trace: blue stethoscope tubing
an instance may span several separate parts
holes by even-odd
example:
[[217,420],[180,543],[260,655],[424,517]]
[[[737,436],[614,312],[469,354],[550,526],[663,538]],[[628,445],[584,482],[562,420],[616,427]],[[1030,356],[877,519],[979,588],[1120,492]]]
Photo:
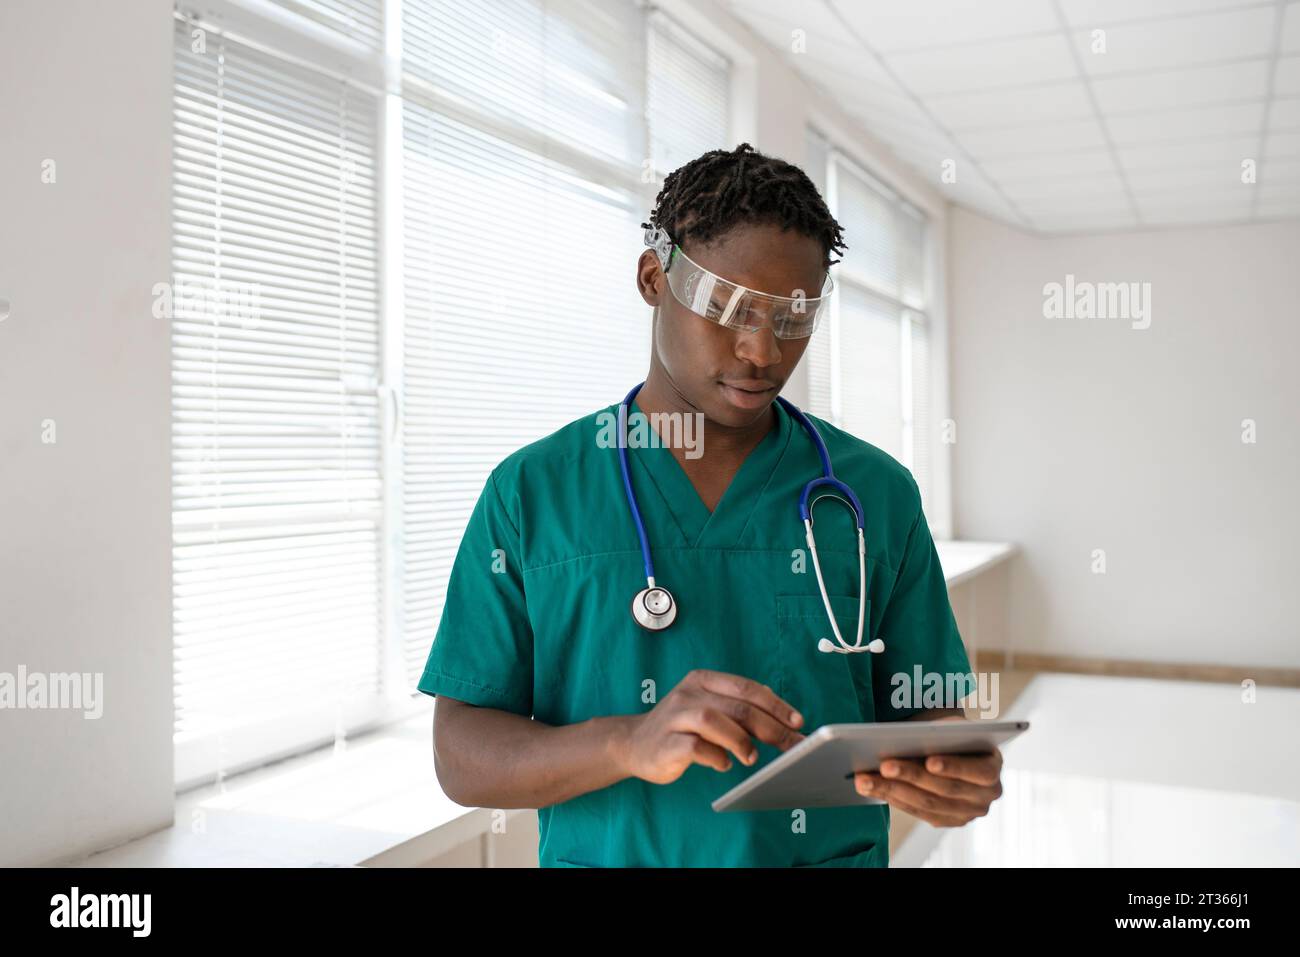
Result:
[[[817,646],[819,651],[830,653],[884,652],[883,640],[876,639],[864,645],[862,641],[866,605],[865,513],[857,496],[848,485],[835,477],[827,447],[815,426],[802,411],[782,396],[776,398],[805,430],[815,445],[822,467],[822,474],[807,483],[800,494],[799,513],[805,528],[805,536],[812,558],[819,589],[836,641],[821,638]],[[856,641],[850,646],[841,634],[826,590],[813,531],[812,510],[818,500],[828,497],[840,501],[853,511],[857,531],[859,568],[859,601]],[[627,414],[633,400],[643,386],[643,382],[632,388],[619,407],[619,460],[627,501],[639,537],[647,586],[633,597],[632,609],[634,619],[648,630],[662,630],[672,624],[676,617],[677,605],[668,590],[656,584],[654,566],[641,512],[631,482],[627,451]],[[813,497],[814,491],[825,488],[830,490]]]

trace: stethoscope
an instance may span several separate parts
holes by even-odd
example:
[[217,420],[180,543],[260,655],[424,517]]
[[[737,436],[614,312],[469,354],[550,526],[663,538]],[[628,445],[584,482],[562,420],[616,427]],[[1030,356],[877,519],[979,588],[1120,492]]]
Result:
[[[828,450],[817,429],[804,413],[783,397],[777,395],[777,400],[799,423],[814,442],[822,465],[823,474],[805,484],[800,497],[799,509],[820,592],[836,641],[821,638],[816,646],[821,653],[884,652],[884,642],[878,638],[863,646],[862,641],[866,606],[865,517],[860,501],[846,484],[834,477]],[[813,529],[812,508],[822,498],[831,498],[841,502],[853,511],[857,529],[860,589],[856,642],[851,646],[843,639],[831,606],[821,570]],[[630,478],[627,451],[627,412],[644,381],[630,391],[619,407],[619,459],[627,499],[640,541],[647,584],[632,600],[632,615],[638,624],[651,631],[662,631],[676,620],[678,606],[670,592],[656,583],[652,558],[641,514]],[[823,487],[832,489],[810,500],[813,491]]]

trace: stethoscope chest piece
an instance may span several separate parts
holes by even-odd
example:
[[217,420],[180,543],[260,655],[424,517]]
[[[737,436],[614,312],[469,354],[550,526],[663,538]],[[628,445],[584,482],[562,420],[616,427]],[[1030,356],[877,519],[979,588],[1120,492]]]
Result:
[[632,602],[632,614],[637,623],[646,629],[656,631],[666,629],[676,620],[677,605],[667,589],[657,586],[650,586],[637,593]]

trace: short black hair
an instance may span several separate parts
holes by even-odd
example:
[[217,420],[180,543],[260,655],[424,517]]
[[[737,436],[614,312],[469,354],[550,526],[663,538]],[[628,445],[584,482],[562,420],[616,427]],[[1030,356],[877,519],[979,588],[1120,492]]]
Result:
[[676,245],[692,240],[706,244],[739,224],[773,224],[821,241],[827,267],[839,261],[831,256],[848,248],[844,242],[840,224],[835,220],[814,184],[802,169],[781,159],[758,152],[745,142],[730,150],[711,150],[668,174],[644,228],[662,227]]

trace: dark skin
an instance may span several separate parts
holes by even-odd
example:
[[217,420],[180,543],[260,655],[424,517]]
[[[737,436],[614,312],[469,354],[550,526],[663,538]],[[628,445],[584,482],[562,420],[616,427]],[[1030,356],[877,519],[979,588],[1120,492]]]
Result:
[[[748,332],[722,326],[694,314],[674,298],[655,254],[647,249],[638,260],[637,285],[643,300],[655,309],[651,366],[636,402],[645,413],[704,414],[703,456],[688,460],[685,449],[669,446],[707,507],[712,512],[745,458],[775,424],[775,411],[771,405],[805,352],[809,338],[779,340],[769,328]],[[791,296],[797,289],[816,296],[825,276],[825,254],[817,240],[768,226],[738,226],[710,244],[685,250],[696,263],[732,281],[776,295]],[[767,387],[766,401],[757,410],[738,406],[727,384],[754,391]]]
[[[594,718],[569,726],[551,726],[507,711],[474,706],[439,695],[434,726],[435,769],[446,794],[460,804],[504,808],[550,806],[634,776],[659,785],[676,781],[692,763],[729,771],[733,756],[748,766],[757,760],[755,738],[785,751],[805,738],[797,710],[764,685],[740,675],[700,669],[690,672],[647,713]],[[723,327],[693,313],[676,300],[654,253],[648,250],[637,261],[636,282],[643,301],[655,308],[651,366],[636,402],[645,413],[703,413],[703,456],[689,460],[685,449],[669,446],[703,502],[712,512],[747,456],[777,422],[772,404],[803,355],[809,339],[778,339],[769,328],[747,331]],[[937,826],[954,826],[984,814],[999,794],[1001,754],[931,757],[928,764],[905,758],[884,763],[881,774],[858,773],[854,786]],[[826,252],[818,240],[769,225],[739,225],[709,243],[690,246],[684,251],[700,265],[730,280],[775,295],[818,295],[826,272]],[[929,711],[915,718],[961,717],[961,712]]]

